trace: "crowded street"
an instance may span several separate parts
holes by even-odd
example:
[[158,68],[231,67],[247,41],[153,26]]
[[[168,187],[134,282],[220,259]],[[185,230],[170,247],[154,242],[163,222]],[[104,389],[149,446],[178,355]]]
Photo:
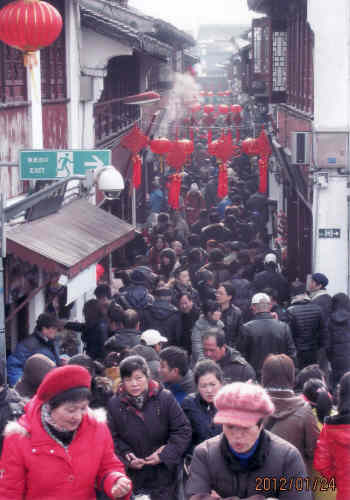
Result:
[[335,0],[336,9],[323,0],[217,0],[217,4],[178,1],[175,6],[159,0],[0,0],[0,500],[323,500],[350,500],[350,306],[349,59],[350,7],[347,0]]

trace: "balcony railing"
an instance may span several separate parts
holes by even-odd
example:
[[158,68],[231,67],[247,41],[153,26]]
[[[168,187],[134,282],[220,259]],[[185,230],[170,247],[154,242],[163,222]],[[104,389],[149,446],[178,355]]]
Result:
[[124,132],[140,118],[140,111],[139,106],[127,105],[122,103],[119,97],[114,99],[95,104],[94,111],[95,141],[97,145],[102,142],[110,138],[115,137]]

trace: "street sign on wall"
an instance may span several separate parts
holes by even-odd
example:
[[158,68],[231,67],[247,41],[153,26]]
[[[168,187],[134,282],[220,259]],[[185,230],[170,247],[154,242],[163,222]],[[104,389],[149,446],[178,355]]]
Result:
[[73,175],[85,175],[86,171],[97,167],[111,164],[111,150],[24,150],[20,152],[20,176],[21,180],[50,180],[67,178]]

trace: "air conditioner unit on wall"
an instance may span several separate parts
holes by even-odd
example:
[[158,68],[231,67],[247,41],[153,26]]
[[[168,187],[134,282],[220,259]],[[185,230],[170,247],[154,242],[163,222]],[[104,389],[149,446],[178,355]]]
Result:
[[306,164],[306,165],[310,164],[311,158],[311,132],[291,132],[291,163],[294,164]]

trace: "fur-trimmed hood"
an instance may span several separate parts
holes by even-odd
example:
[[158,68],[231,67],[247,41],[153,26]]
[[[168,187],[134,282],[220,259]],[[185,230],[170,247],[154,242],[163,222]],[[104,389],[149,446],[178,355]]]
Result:
[[[3,434],[5,438],[6,437],[13,434],[18,434],[27,437],[31,435],[32,423],[32,418],[36,417],[40,418],[40,410],[43,403],[38,404],[39,400],[34,396],[27,404],[25,408],[25,414],[18,420],[11,421],[6,424]],[[107,414],[105,409],[101,408],[94,409],[88,408],[88,412],[84,417],[84,419],[88,419],[97,423],[107,423]]]

